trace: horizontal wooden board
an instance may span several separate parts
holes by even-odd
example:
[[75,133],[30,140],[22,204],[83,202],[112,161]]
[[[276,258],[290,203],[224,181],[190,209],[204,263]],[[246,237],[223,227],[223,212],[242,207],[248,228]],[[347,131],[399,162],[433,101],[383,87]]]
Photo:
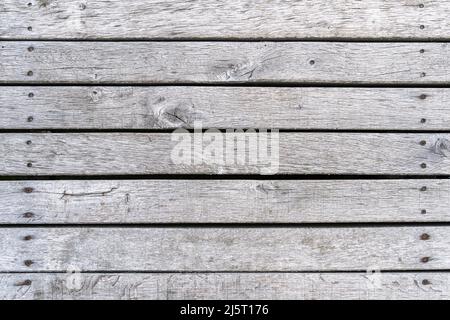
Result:
[[397,222],[435,222],[450,221],[450,180],[306,180],[130,180],[98,180],[76,181],[0,181],[0,224],[23,224],[142,223],[274,223]]
[[[219,159],[221,154],[225,154],[222,163],[210,157],[211,145],[207,140],[212,138],[212,133],[204,136],[204,153],[200,151],[202,134],[164,133],[4,133],[0,135],[0,175],[93,175],[168,174],[356,174],[417,174],[450,175],[450,169],[450,136],[446,134],[428,134],[338,133],[281,133],[278,137],[274,134],[268,137],[268,142],[272,149],[267,158],[261,157],[252,163],[249,156],[257,153],[248,143],[245,148],[234,145],[231,141],[232,133],[222,133],[217,136],[216,144],[222,139],[227,147],[219,149],[214,155]],[[193,151],[188,162],[182,162],[178,156],[184,149]],[[261,133],[257,138],[263,143],[266,134]],[[198,146],[194,151],[191,147],[194,143]],[[279,152],[277,157],[277,140]]]
[[81,84],[120,83],[152,84],[171,83],[301,83],[406,84],[448,84],[450,80],[450,43],[364,43],[342,42],[52,42],[14,41],[0,43],[2,62],[0,66],[0,83],[77,83]]
[[[278,128],[282,129],[399,130],[450,130],[450,89],[400,88],[330,88],[230,87],[180,87],[176,86],[160,87],[66,87],[37,87],[0,87],[0,128],[5,129],[145,129],[192,128],[195,122],[199,122],[206,128]],[[31,115],[35,120],[31,122],[26,121]]]
[[243,300],[273,300],[278,299],[291,300],[345,300],[386,299],[437,300],[450,298],[448,287],[450,277],[449,273],[377,273],[373,274],[361,273],[273,273],[266,274],[253,273],[174,273],[104,274],[47,274],[0,274],[0,299],[5,300],[107,300],[111,299],[130,300],[142,299],[163,300],[202,300],[206,299]]
[[448,38],[450,33],[448,18],[450,14],[450,5],[447,1],[431,0],[386,1],[380,0],[371,0],[352,2],[341,0],[329,1],[325,0],[313,1],[276,0],[262,1],[243,0],[235,1],[222,1],[206,0],[191,2],[181,1],[135,0],[123,1],[91,0],[87,1],[69,0],[62,1],[46,0],[19,1],[13,0],[3,0],[1,5],[0,20],[5,22],[0,27],[0,37],[4,39],[13,38],[52,38],[56,39],[75,38],[112,38],[116,39],[131,38],[145,39],[232,38],[314,39],[321,38],[402,38],[411,39]]
[[427,270],[450,269],[450,227],[421,227],[290,228],[88,228],[0,228],[0,271],[65,271],[73,268],[84,271],[283,271],[330,271],[379,269],[384,270]]

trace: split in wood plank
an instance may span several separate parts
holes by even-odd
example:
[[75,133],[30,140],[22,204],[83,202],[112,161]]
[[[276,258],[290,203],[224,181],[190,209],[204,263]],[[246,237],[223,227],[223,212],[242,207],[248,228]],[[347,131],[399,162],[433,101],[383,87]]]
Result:
[[367,0],[355,3],[343,0],[317,0],[313,1],[273,0],[258,1],[250,0],[218,1],[213,0],[187,1],[132,0],[124,1],[91,0],[82,2],[78,0],[52,1],[47,0],[29,1],[3,0],[0,15],[0,39],[65,39],[69,38],[86,39],[187,39],[193,38],[238,39],[287,39],[371,38],[393,39],[448,39],[450,32],[448,21],[450,14],[450,5],[448,1],[424,0],[397,1]]
[[12,42],[0,42],[2,59],[0,67],[0,83],[43,84],[53,83],[102,84],[115,84],[132,83],[141,84],[190,83],[194,84],[253,83],[279,83],[382,84],[450,84],[450,43],[364,43],[342,42],[52,42],[14,41]]
[[[251,128],[369,130],[450,130],[450,89],[400,88],[331,88],[229,87],[181,87],[175,86],[159,87],[24,87],[0,87],[0,129],[154,129],[193,128],[196,121],[201,123],[204,128]],[[29,121],[29,117],[33,117],[33,121]]]

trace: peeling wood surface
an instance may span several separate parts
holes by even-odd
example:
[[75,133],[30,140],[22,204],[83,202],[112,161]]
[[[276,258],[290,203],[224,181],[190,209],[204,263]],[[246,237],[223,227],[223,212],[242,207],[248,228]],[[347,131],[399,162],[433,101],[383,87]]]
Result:
[[93,228],[89,227],[67,228],[12,228],[0,229],[0,271],[56,271],[65,272],[73,269],[87,271],[292,271],[339,271],[344,270],[355,271],[379,269],[384,270],[439,270],[446,269],[450,262],[450,227],[419,226],[415,227],[293,228],[174,228],[170,227],[158,228]]
[[[450,130],[450,89],[414,88],[327,88],[233,87],[185,87],[181,86],[153,87],[92,87],[65,86],[61,87],[0,87],[0,106],[2,113],[0,120],[0,128],[5,129],[159,129],[192,128],[197,120],[205,128],[257,128],[351,130]],[[27,120],[31,115],[34,119],[31,123]]]
[[[144,133],[3,133],[0,148],[0,174],[9,176],[18,175],[103,175],[176,174],[347,174],[450,175],[450,162],[449,158],[450,142],[449,134],[418,134],[350,133],[283,133],[279,134],[279,167],[277,158],[268,157],[252,164],[248,160],[241,163],[234,161],[218,164],[204,156],[200,162],[175,163],[173,156],[182,148],[191,148],[190,142],[194,142],[194,134]],[[225,133],[224,142],[229,137],[231,133]],[[276,141],[269,138],[269,145]],[[248,149],[243,153],[247,159]],[[198,150],[193,154],[201,154]]]
[[[95,223],[104,224],[133,223],[317,223],[362,222],[450,222],[450,215],[448,209],[450,205],[450,180],[444,180],[181,180],[105,180],[81,181],[68,180],[64,181],[0,181],[0,224],[72,224]],[[32,213],[31,218],[25,213]]]
[[226,300],[245,299],[268,300],[276,299],[315,300],[323,299],[342,300],[387,299],[438,300],[450,298],[449,289],[450,277],[449,273],[383,273],[379,274],[355,273],[272,273],[265,274],[255,273],[211,273],[177,274],[157,273],[145,274],[110,274],[93,273],[83,274],[0,274],[0,299],[31,300],[68,300],[77,299],[101,300],[110,299],[131,300],[139,299],[186,300],[222,299]]
[[83,83],[87,84],[118,83],[156,84],[161,83],[307,83],[400,84],[448,84],[450,80],[450,43],[389,43],[335,42],[55,42],[15,41],[13,42],[0,42],[2,61],[0,68],[0,83]]
[[27,1],[3,0],[0,7],[0,20],[5,21],[0,27],[0,38],[5,39],[43,39],[65,39],[69,38],[88,39],[174,39],[199,38],[240,39],[244,38],[299,39],[348,38],[369,39],[412,39],[449,38],[450,28],[448,21],[450,14],[450,5],[448,1],[428,0],[375,0],[357,1],[335,0],[304,1],[284,0],[255,1],[251,0],[221,1],[207,0],[195,1],[121,0],[108,1],[104,0],[87,1],[71,0],[41,0],[31,1],[29,7]]

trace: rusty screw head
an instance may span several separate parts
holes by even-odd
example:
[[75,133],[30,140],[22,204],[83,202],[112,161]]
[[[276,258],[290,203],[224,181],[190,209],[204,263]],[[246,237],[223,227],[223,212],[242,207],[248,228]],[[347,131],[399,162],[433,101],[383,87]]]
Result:
[[421,235],[420,239],[425,241],[430,239],[430,235],[426,233],[425,233]]
[[427,97],[427,95],[425,94],[421,94],[419,97],[420,99],[425,100]]
[[35,119],[31,116],[27,118],[27,122],[31,122]]
[[30,267],[34,262],[31,260],[25,260],[24,263],[25,266]]
[[33,239],[34,238],[30,235],[28,235],[24,237],[23,238],[24,241],[29,241]]
[[425,29],[425,25],[420,25],[420,29],[422,30]]
[[428,263],[430,260],[430,258],[428,257],[423,257],[422,259],[421,257],[421,262],[424,263]]
[[27,212],[23,214],[23,217],[26,218],[33,218],[34,216],[35,215],[31,212]]
[[426,169],[427,168],[427,164],[426,163],[422,163],[421,166],[422,169]]
[[421,121],[422,124],[424,124],[428,121],[424,118],[422,118]]
[[27,74],[27,76],[33,76],[33,71],[28,71]]
[[30,98],[33,98],[34,96],[34,92],[33,94],[32,92],[28,94],[29,99]]
[[32,281],[28,279],[24,281],[23,280],[23,285],[28,286],[30,286],[32,283]]
[[23,187],[23,192],[27,193],[31,193],[35,190],[31,187],[25,187],[24,189]]
[[422,140],[421,142],[420,140],[420,145],[423,146],[424,146],[428,143],[424,140]]
[[28,47],[28,51],[31,52],[35,51],[34,50],[34,48],[35,47],[32,46]]

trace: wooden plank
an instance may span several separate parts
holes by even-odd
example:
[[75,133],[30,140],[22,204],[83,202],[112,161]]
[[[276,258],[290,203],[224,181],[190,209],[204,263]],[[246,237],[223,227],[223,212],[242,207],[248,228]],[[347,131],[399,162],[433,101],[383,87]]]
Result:
[[291,180],[105,180],[78,181],[67,180],[65,181],[0,181],[0,224],[20,224],[147,223],[298,223],[391,222],[437,222],[450,221],[448,209],[450,205],[450,180]]
[[[278,128],[282,129],[405,130],[450,130],[450,89],[402,88],[338,88],[222,87],[77,87],[47,87],[0,87],[0,128],[5,129],[145,129],[192,128],[195,121],[200,121],[205,128]],[[26,121],[31,115],[35,120],[31,122]]]
[[379,273],[374,274],[360,273],[273,273],[266,274],[253,273],[197,273],[169,274],[165,273],[137,274],[97,274],[42,274],[0,274],[0,300],[107,300],[111,299],[130,300],[140,299],[163,300],[200,300],[209,299],[240,300],[244,299],[271,300],[278,299],[291,300],[347,300],[384,299],[438,300],[450,298],[448,287],[450,277],[448,273]]
[[448,84],[450,80],[450,66],[448,62],[450,51],[450,43],[383,43],[323,42],[36,42],[30,41],[14,42],[1,42],[2,62],[0,66],[0,83],[77,83],[81,84],[112,83],[160,84],[165,83],[294,83],[412,84]]
[[52,38],[57,39],[75,38],[82,39],[108,38],[121,39],[125,38],[150,39],[223,38],[321,39],[326,38],[400,38],[413,39],[448,38],[450,27],[447,22],[450,15],[450,5],[447,1],[431,0],[386,1],[380,0],[370,0],[354,2],[343,0],[328,1],[324,0],[312,1],[275,0],[263,1],[242,0],[229,2],[225,1],[204,0],[193,2],[178,1],[138,0],[121,1],[93,0],[81,2],[77,0],[53,1],[46,0],[28,1],[2,0],[0,18],[4,22],[0,27],[0,37],[4,39]]
[[[0,175],[97,175],[180,174],[372,174],[417,174],[450,175],[449,149],[450,138],[449,134],[430,134],[336,133],[278,133],[268,137],[268,143],[272,150],[266,158],[262,157],[251,162],[249,158],[256,154],[254,142],[250,145],[233,147],[232,139],[233,133],[218,134],[216,142],[225,141],[226,147],[221,146],[216,152],[217,159],[210,158],[212,133],[207,134],[171,133],[2,133],[0,143]],[[177,156],[183,152],[186,155],[190,148],[192,152],[188,162],[184,162]],[[257,138],[262,142],[267,134],[261,133]],[[204,152],[200,150],[202,137]],[[192,145],[197,145],[196,149],[192,151]]]
[[448,269],[450,265],[450,227],[419,226],[414,227],[298,228],[90,228],[12,228],[0,229],[0,271],[65,271],[73,268],[84,271],[291,271],[338,271],[349,270],[353,271],[373,269],[388,270],[437,270]]

